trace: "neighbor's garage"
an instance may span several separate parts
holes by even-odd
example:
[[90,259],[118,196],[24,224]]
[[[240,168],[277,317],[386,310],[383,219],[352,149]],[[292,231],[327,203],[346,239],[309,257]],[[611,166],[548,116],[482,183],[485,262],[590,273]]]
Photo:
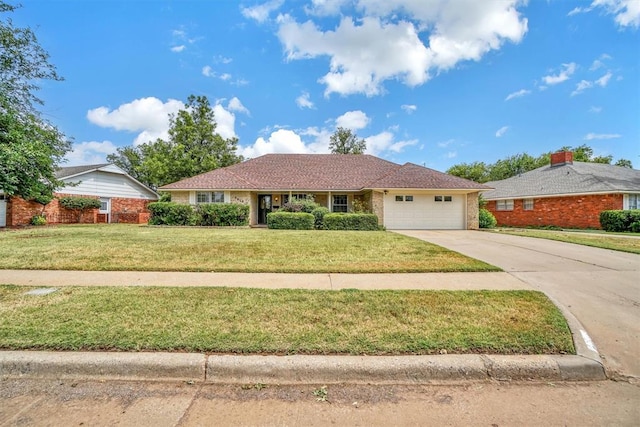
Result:
[[389,193],[384,196],[384,224],[387,229],[465,229],[466,196],[451,194],[417,194],[408,192],[406,193]]

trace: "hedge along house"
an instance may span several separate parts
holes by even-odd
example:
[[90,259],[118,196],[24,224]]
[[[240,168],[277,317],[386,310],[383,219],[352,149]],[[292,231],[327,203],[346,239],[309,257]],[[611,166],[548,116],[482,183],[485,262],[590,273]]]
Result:
[[98,164],[85,166],[63,167],[56,172],[56,177],[66,184],[54,193],[54,200],[44,207],[36,202],[24,200],[18,197],[12,197],[6,200],[0,195],[0,226],[17,226],[28,225],[34,215],[43,214],[49,223],[78,223],[78,217],[75,213],[66,209],[59,203],[59,199],[65,197],[83,197],[100,199],[101,207],[82,215],[81,222],[86,223],[108,223],[112,222],[129,223],[147,223],[149,216],[147,208],[148,203],[158,200],[158,194],[133,178],[120,168],[112,164]]
[[241,203],[250,205],[250,224],[254,226],[266,224],[267,214],[278,209],[290,200],[311,195],[317,203],[328,208],[332,212],[350,212],[355,200],[363,201],[378,217],[379,223],[390,229],[478,229],[478,195],[490,187],[410,163],[400,165],[369,155],[317,154],[268,154],[238,164],[212,171],[163,186],[158,190],[169,192],[174,202],[196,205],[200,203]]
[[499,225],[524,227],[529,226],[554,226],[568,228],[600,228],[599,215],[603,210],[640,209],[640,171],[608,164],[573,162],[573,152],[559,152],[551,155],[551,164],[501,181],[487,182],[494,189],[482,195],[487,202],[487,209],[493,213]]

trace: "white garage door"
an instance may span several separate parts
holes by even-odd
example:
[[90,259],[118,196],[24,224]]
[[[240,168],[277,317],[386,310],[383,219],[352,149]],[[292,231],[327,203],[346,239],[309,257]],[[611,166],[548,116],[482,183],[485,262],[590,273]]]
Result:
[[418,195],[408,192],[400,194],[398,193],[385,195],[384,204],[384,222],[387,229],[465,229],[465,195],[437,194]]
[[6,200],[4,200],[4,195],[0,195],[0,227],[5,227],[6,225]]

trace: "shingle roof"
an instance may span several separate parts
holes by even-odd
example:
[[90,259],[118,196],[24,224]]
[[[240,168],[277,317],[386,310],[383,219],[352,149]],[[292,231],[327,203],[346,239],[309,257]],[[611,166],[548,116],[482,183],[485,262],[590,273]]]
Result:
[[109,165],[109,163],[105,163],[101,164],[88,165],[65,167],[61,167],[55,172],[56,178],[61,179],[70,176],[76,175],[81,173],[90,171],[98,169]]
[[245,162],[212,171],[163,186],[161,190],[235,189],[262,190],[356,191],[366,188],[387,188],[488,189],[486,186],[419,166],[408,163],[403,166],[371,155],[315,154],[268,154]]
[[485,183],[495,189],[482,194],[486,200],[573,194],[604,193],[611,192],[640,192],[640,171],[633,169],[605,164],[580,162],[558,166],[546,166],[503,180]]

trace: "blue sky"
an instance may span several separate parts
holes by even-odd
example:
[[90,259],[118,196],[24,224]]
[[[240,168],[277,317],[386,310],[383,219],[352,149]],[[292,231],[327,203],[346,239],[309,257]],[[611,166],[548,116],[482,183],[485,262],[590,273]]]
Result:
[[32,27],[65,82],[42,82],[43,115],[74,140],[74,151],[68,155],[69,165],[101,162],[117,147],[140,143],[166,136],[168,114],[179,110],[189,94],[206,95],[215,107],[218,130],[224,137],[238,136],[242,155],[252,158],[270,152],[327,153],[329,137],[337,126],[349,127],[368,142],[368,152],[398,163],[412,162],[443,171],[457,163],[479,161],[490,162],[522,152],[536,155],[565,146],[591,145],[596,154],[631,159],[635,168],[640,168],[640,0],[550,1],[403,0],[223,1],[66,1],[22,0],[23,7],[11,15],[16,25]]

